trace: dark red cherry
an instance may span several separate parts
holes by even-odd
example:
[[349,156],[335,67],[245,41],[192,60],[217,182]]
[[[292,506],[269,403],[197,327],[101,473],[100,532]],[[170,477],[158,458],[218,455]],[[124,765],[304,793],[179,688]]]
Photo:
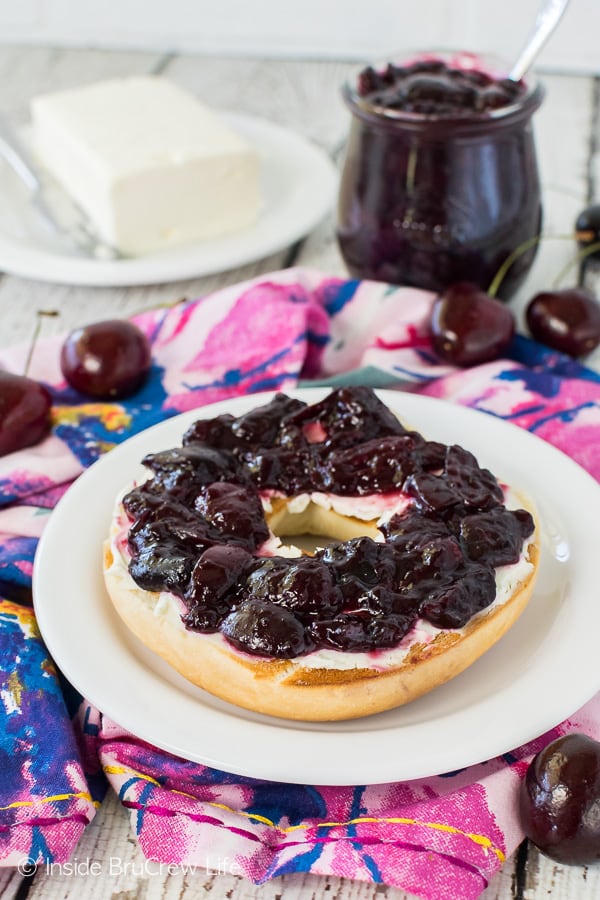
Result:
[[69,334],[63,343],[60,360],[61,370],[68,383],[79,392],[97,399],[118,399],[131,395],[142,385],[148,374],[151,363],[151,349],[147,337],[136,325],[128,321],[115,319],[103,321],[76,329]]
[[532,336],[540,342],[554,349],[576,358],[588,354],[600,344],[600,306],[592,294],[581,288],[571,288],[561,290],[538,293],[526,307],[526,322]]
[[48,434],[51,425],[50,412],[52,401],[48,390],[36,381],[27,377],[0,370],[0,456],[37,444]]
[[448,287],[434,302],[430,323],[432,344],[437,354],[446,361],[459,366],[470,366],[493,360],[502,354],[512,339],[515,329],[514,316],[506,305],[487,294],[477,285],[467,282],[461,282]]
[[[575,228],[575,234],[577,242],[582,249],[586,249],[592,245],[600,243],[600,204],[596,204],[588,207],[582,211],[576,219]],[[587,259],[600,260],[600,246],[586,257]]]
[[535,756],[529,767],[521,788],[520,799],[521,819],[526,835],[544,854],[561,863],[583,865],[600,861],[600,743],[584,734],[573,733],[554,740]]

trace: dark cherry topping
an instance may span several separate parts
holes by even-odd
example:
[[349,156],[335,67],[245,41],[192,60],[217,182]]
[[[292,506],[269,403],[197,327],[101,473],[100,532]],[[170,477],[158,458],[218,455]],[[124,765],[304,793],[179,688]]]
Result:
[[380,71],[368,66],[358,75],[357,93],[374,105],[388,109],[429,116],[452,117],[471,117],[491,112],[514,103],[524,91],[524,85],[504,78],[495,78],[490,74],[474,68],[456,68],[442,59],[433,58],[418,60],[403,66],[389,64]]
[[415,498],[416,505],[424,512],[443,514],[460,506],[466,509],[483,509],[501,504],[503,500],[503,493],[495,478],[489,470],[481,468],[473,455],[455,444],[446,448],[443,470],[438,473],[417,471],[408,476],[404,485],[404,490]]
[[404,490],[414,498],[417,508],[424,513],[441,514],[451,509],[460,503],[460,495],[442,474],[439,475],[427,472],[419,472],[409,475],[404,484]]
[[268,539],[269,531],[265,521],[261,502],[258,493],[250,487],[223,482],[216,482],[203,488],[197,497],[194,505],[195,509],[205,521],[218,531],[220,536],[228,542],[240,544],[249,549],[254,549]]
[[368,388],[355,386],[340,388],[331,392],[321,401],[310,405],[290,416],[284,434],[290,426],[303,428],[305,435],[311,426],[322,432],[321,443],[328,448],[340,448],[354,446],[358,443],[388,436],[405,434],[406,430],[396,417],[378,397]]
[[223,449],[232,450],[237,443],[232,430],[235,419],[231,414],[224,414],[210,419],[202,419],[198,420],[190,426],[184,435],[182,441],[183,447],[192,444],[206,444],[215,449]]
[[451,535],[450,528],[446,521],[426,514],[413,505],[400,514],[393,517],[387,523],[383,524],[381,530],[385,537],[388,544],[392,543],[404,552],[421,548],[433,539],[444,538]]
[[296,560],[283,557],[267,557],[259,560],[257,566],[247,579],[245,589],[248,594],[256,598],[276,603],[280,596],[281,584],[291,566],[295,565]]
[[466,565],[463,571],[448,584],[443,584],[425,600],[420,609],[421,616],[434,625],[440,628],[458,628],[463,626],[477,613],[488,607],[495,597],[496,587],[493,567],[484,565]]
[[251,573],[256,564],[256,559],[247,551],[236,545],[223,544],[212,546],[205,550],[194,565],[185,594],[186,610],[182,620],[188,628],[205,632],[216,631],[219,625],[239,599],[239,589],[240,581]]
[[195,445],[193,446],[170,449],[159,453],[147,455],[143,460],[143,464],[153,472],[155,485],[160,486],[171,495],[177,496],[184,502],[190,502],[195,491],[216,481],[226,480],[236,472],[234,460],[231,454],[214,449],[206,445]]
[[280,604],[293,611],[302,618],[320,617],[333,614],[342,607],[343,599],[342,594],[334,579],[333,572],[319,559],[307,559],[301,566],[295,565],[289,566],[280,583],[280,595],[278,600]]
[[415,452],[418,444],[413,435],[407,433],[399,436],[372,439],[360,444],[329,453],[320,469],[318,479],[324,490],[338,493],[363,495],[378,492],[387,492],[401,489],[405,480],[418,463],[418,456]]
[[166,542],[163,546],[160,540],[154,540],[149,536],[146,547],[134,553],[129,565],[129,571],[134,581],[142,588],[149,591],[158,591],[165,590],[180,594],[184,591],[189,582],[195,562],[194,556],[182,550],[178,550]]
[[318,477],[315,471],[316,456],[308,447],[300,446],[297,451],[286,447],[277,446],[270,449],[260,450],[244,454],[243,460],[248,473],[253,483],[260,489],[278,489],[281,485],[286,484],[288,490],[295,493],[317,488],[312,486],[319,483],[314,480]]
[[277,394],[271,402],[263,407],[257,408],[239,417],[232,426],[232,431],[238,447],[247,447],[254,450],[270,446],[275,443],[284,443],[280,429],[280,423],[285,419],[289,424],[293,420],[294,414],[306,408],[306,404],[296,399],[290,398],[282,394]]
[[531,514],[524,510],[508,510],[502,506],[496,508],[466,516],[460,522],[459,532],[461,545],[467,557],[473,560],[484,559],[494,567],[513,564],[518,561],[524,539],[530,536],[535,528]]
[[305,628],[298,618],[290,611],[282,605],[254,598],[248,598],[227,616],[222,625],[222,632],[227,639],[240,650],[253,654],[278,658],[292,658],[300,655],[313,648]]
[[375,648],[391,648],[398,644],[414,624],[414,616],[402,616],[370,617],[363,614],[350,612],[331,619],[320,619],[311,624],[308,630],[316,645],[347,652],[369,652]]
[[[421,617],[441,628],[459,628],[496,599],[495,567],[516,561],[535,524],[526,510],[508,511],[503,504],[503,492],[493,475],[463,448],[425,440],[418,432],[407,430],[369,388],[347,387],[332,391],[325,399],[311,406],[283,395],[239,418],[224,415],[194,423],[184,435],[182,447],[148,455],[144,461],[152,476],[125,496],[123,506],[131,522],[128,534],[131,576],[141,588],[152,591],[170,591],[180,597],[185,607],[182,619],[187,628],[203,632],[221,631],[228,641],[248,654],[286,659],[320,648],[368,652],[395,646]],[[381,527],[381,542],[367,536],[333,544],[311,556],[292,558],[261,556],[261,546],[270,538],[259,493],[265,487],[290,495],[304,491],[322,491],[351,496],[402,490],[411,499],[405,510]]]
[[487,469],[481,468],[473,454],[457,445],[447,447],[444,472],[450,485],[454,488],[465,506],[471,508],[485,508],[501,504],[503,500],[503,492],[492,473]]
[[203,552],[197,561],[192,571],[190,583],[186,596],[187,601],[197,603],[207,603],[224,598],[237,589],[238,581],[241,575],[247,575],[255,568],[256,560],[250,553],[239,546],[229,544],[213,545]]

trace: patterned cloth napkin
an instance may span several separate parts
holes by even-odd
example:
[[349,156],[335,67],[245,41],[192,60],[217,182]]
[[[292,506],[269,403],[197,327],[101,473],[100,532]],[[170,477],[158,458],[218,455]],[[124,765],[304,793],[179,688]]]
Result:
[[[287,872],[326,873],[394,885],[425,898],[475,899],[523,838],[516,803],[520,783],[532,754],[556,735],[575,729],[600,738],[600,694],[556,729],[528,745],[471,768],[416,781],[371,786],[329,787],[274,783],[229,774],[174,757],[140,741],[79,698],[54,667],[39,636],[28,601],[35,547],[54,505],[84,468],[117,443],[167,416],[240,394],[305,385],[355,383],[417,391],[466,405],[517,423],[563,450],[600,480],[600,376],[519,336],[504,360],[463,371],[439,363],[430,346],[426,325],[433,296],[419,290],[325,277],[313,271],[291,269],[216,292],[208,297],[141,314],[135,319],[152,341],[154,365],[148,383],[135,397],[120,403],[84,402],[62,379],[58,365],[60,338],[39,341],[29,371],[50,387],[54,400],[54,433],[36,447],[0,458],[0,596],[0,748],[0,863],[7,865],[67,861],[101,800],[108,780],[131,815],[131,822],[143,853],[154,861],[235,871],[259,883]],[[0,367],[22,372],[28,348],[18,347],[0,354]]]

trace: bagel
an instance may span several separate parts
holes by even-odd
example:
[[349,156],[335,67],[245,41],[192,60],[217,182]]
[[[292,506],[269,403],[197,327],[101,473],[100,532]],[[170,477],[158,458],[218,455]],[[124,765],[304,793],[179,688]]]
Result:
[[462,448],[429,442],[400,422],[368,388],[341,388],[317,404],[302,404],[281,394],[246,416],[198,420],[184,436],[180,447],[147,457],[148,481],[127,486],[118,498],[104,547],[103,568],[108,595],[127,629],[186,679],[223,700],[255,712],[295,720],[336,721],[369,715],[409,703],[463,672],[502,637],[522,613],[531,597],[539,565],[539,526],[532,502],[479,466],[474,457]]

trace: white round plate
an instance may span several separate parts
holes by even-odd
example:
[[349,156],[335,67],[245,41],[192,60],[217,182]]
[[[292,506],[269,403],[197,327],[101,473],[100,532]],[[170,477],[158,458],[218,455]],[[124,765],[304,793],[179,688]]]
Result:
[[291,245],[312,230],[332,208],[337,188],[338,176],[334,165],[324,152],[297,134],[269,122],[244,114],[222,113],[222,118],[256,148],[260,157],[263,207],[256,223],[251,227],[230,235],[134,258],[107,260],[88,258],[70,252],[36,223],[28,198],[17,178],[6,164],[0,165],[0,193],[5,201],[0,209],[0,271],[57,283],[97,286],[120,286],[165,283],[208,275],[232,269],[266,257]]
[[[505,637],[463,674],[410,705],[370,717],[338,723],[300,723],[253,714],[216,699],[186,682],[133,638],[121,624],[105,592],[101,570],[102,542],[108,531],[115,495],[139,473],[143,454],[178,445],[187,426],[197,418],[227,412],[238,416],[272,395],[242,397],[169,419],[115,448],[80,477],[56,507],[41,540],[34,567],[34,605],[41,632],[54,659],[69,680],[94,705],[138,737],[182,757],[234,773],[286,782],[325,784],[361,784],[413,779],[451,771],[497,756],[545,732],[582,706],[600,687],[597,646],[600,629],[600,605],[597,601],[597,538],[600,531],[600,486],[582,469],[562,453],[524,430],[485,414],[442,401],[385,390],[377,393],[400,417],[432,439],[463,444],[500,477],[527,491],[539,508],[542,532],[541,568],[534,595],[526,611]],[[294,394],[312,403],[328,391],[310,388]]]

